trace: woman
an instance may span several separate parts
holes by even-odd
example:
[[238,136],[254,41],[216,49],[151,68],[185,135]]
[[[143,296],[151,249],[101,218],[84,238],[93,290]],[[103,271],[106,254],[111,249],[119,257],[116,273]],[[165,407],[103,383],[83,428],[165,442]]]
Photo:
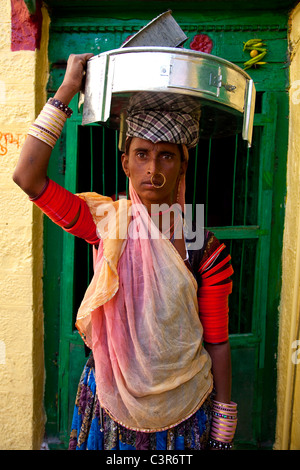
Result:
[[[228,295],[231,290],[230,276],[233,272],[229,256],[213,234],[206,232],[202,249],[189,251],[179,211],[173,207],[184,209],[185,175],[188,161],[188,148],[195,146],[198,140],[198,112],[192,101],[182,104],[182,109],[168,109],[155,103],[134,100],[129,110],[126,149],[122,157],[122,166],[129,180],[130,199],[117,201],[92,193],[73,195],[47,178],[47,168],[52,149],[71,110],[67,106],[81,87],[86,63],[92,54],[70,55],[64,80],[54,97],[46,105],[30,129],[13,176],[14,180],[51,219],[65,230],[86,240],[95,246],[94,276],[79,309],[76,325],[85,342],[93,351],[83,372],[76,401],[70,444],[70,448],[85,449],[180,449],[229,448],[233,439],[237,420],[236,405],[231,402],[231,379],[230,348],[228,340]],[[168,209],[153,213],[153,206],[161,208],[163,204]]]

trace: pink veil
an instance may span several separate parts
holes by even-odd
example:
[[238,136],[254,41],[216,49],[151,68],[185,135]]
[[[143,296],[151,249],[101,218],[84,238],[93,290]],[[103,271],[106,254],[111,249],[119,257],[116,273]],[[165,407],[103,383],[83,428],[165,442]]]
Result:
[[[130,429],[146,432],[152,432],[169,428],[188,418],[200,407],[212,389],[211,360],[202,345],[202,328],[199,318],[195,279],[170,241],[159,233],[145,208],[134,221],[124,215],[131,205],[139,205],[140,199],[130,184],[130,201],[120,201],[114,202],[93,193],[86,193],[82,195],[88,204],[96,224],[104,218],[99,217],[99,207],[104,204],[114,204],[112,215],[116,221],[117,233],[124,233],[124,224],[128,232],[140,235],[126,238],[101,239],[95,263],[95,274],[88,288],[78,313],[76,326],[86,343],[92,348],[95,361],[97,392],[101,404],[114,420]],[[184,180],[182,180],[179,194],[184,193]]]

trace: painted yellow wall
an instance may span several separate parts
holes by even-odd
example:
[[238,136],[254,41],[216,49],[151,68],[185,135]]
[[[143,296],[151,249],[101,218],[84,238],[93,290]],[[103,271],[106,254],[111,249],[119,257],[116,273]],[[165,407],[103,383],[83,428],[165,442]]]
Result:
[[45,101],[45,87],[47,79],[47,53],[49,22],[48,13],[44,11],[42,42],[40,51],[28,51],[12,52],[10,47],[11,39],[11,13],[10,0],[1,0],[0,5],[0,176],[0,262],[1,266],[0,275],[0,412],[0,449],[18,450],[39,449],[43,438],[44,426],[43,394],[44,390],[43,327],[42,282],[42,220],[41,215],[12,180],[12,174],[15,166],[30,123],[34,120],[39,109]]
[[300,285],[300,151],[300,46],[300,2],[293,11],[290,17],[290,31],[289,35],[291,59],[290,74],[290,105],[289,138],[287,172],[287,190],[283,253],[282,257],[283,263],[282,289],[280,311],[280,323],[278,357],[277,423],[276,430],[276,442],[274,448],[278,450],[300,450],[300,345],[296,343],[299,339]]

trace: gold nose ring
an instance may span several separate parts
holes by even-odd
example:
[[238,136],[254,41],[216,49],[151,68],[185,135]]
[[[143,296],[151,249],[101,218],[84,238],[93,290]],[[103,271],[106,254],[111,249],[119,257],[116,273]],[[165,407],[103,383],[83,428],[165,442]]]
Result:
[[[161,188],[165,185],[166,181],[166,178],[164,174],[159,172],[159,173],[154,174],[152,175],[150,180],[153,187],[160,189]],[[154,184],[153,182],[153,178],[158,175],[161,175],[163,177],[163,181],[161,185]]]

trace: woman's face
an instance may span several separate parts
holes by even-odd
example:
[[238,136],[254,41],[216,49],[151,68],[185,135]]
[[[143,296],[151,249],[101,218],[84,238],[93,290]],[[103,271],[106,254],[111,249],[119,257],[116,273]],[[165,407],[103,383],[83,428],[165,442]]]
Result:
[[[122,154],[122,163],[125,174],[129,177],[134,188],[143,203],[149,211],[151,204],[160,204],[165,203],[172,205],[175,201],[177,194],[176,194],[179,177],[186,172],[187,162],[182,161],[180,149],[178,145],[165,142],[160,142],[155,144],[150,141],[135,137],[131,141],[128,154]],[[151,180],[152,175],[154,184],[159,186],[163,183],[163,176],[153,176],[153,175],[163,174],[165,178],[165,183],[161,188],[157,188],[152,185]]]

